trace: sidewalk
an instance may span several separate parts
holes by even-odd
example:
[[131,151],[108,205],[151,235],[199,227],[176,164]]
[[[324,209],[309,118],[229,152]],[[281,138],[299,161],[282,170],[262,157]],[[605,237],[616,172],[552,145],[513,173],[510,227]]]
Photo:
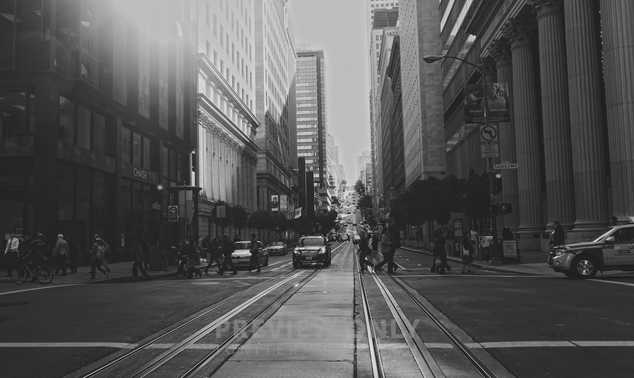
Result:
[[[169,265],[167,271],[155,271],[147,270],[149,277],[144,277],[139,270],[138,277],[132,277],[132,270],[133,262],[118,262],[108,264],[111,270],[107,279],[104,274],[97,270],[94,280],[90,280],[90,266],[79,266],[76,274],[70,274],[70,269],[67,269],[67,276],[55,275],[51,284],[76,284],[111,283],[132,282],[149,280],[172,277],[175,277],[178,265]],[[9,278],[4,277],[4,272],[2,273],[0,283],[11,282]],[[203,271],[208,263],[204,262],[196,266]],[[214,264],[210,269],[210,273],[216,274],[217,268]],[[186,277],[179,279],[187,279]]]
[[[520,262],[515,259],[505,259],[501,265],[493,265],[486,261],[474,260],[472,265],[484,270],[515,273],[534,275],[561,275],[552,270],[548,265],[548,253],[539,251],[521,251]],[[432,252],[425,249],[409,247],[401,247],[401,249],[425,254],[432,256]],[[448,256],[448,261],[460,264],[462,264],[462,260],[460,257]]]

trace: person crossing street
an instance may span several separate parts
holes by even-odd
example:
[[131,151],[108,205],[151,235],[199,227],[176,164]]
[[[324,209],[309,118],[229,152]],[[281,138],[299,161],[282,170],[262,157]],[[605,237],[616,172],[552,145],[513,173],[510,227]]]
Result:
[[225,270],[230,266],[233,271],[230,275],[237,275],[237,270],[235,266],[232,261],[232,254],[235,250],[234,244],[229,238],[226,234],[222,236],[221,246],[224,258],[223,264],[219,269],[218,273],[223,275]]

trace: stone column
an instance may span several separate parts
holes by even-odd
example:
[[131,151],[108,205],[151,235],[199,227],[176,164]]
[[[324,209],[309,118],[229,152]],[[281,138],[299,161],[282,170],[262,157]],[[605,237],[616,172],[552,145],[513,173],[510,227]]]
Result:
[[565,230],[571,230],[575,221],[573,177],[571,147],[570,118],[568,91],[568,81],[563,6],[563,2],[559,0],[529,0],[537,15],[539,33],[539,54],[541,81],[543,136],[547,198],[547,206],[549,226],[558,219]]
[[[513,212],[504,216],[504,227],[510,227],[513,232],[516,232],[519,224],[519,206],[517,176],[517,170],[512,169],[502,171],[502,181],[503,185],[502,196],[502,202],[511,204]],[[497,72],[497,81],[500,83],[506,83],[509,94],[512,93],[512,72],[510,44],[504,39],[492,42],[489,52],[495,60]],[[513,99],[511,95],[509,98],[509,121],[504,121],[499,123],[500,155],[500,162],[517,163],[515,141],[515,130],[513,126],[512,119],[513,114],[512,109]]]
[[632,153],[634,144],[634,128],[631,124],[634,119],[634,70],[632,66],[634,59],[634,45],[633,41],[634,31],[634,1],[628,0],[602,0],[600,4],[601,8],[605,73],[608,137],[610,149],[610,159],[612,190],[612,209],[614,215],[622,219],[628,216],[634,215],[634,154]]
[[519,203],[519,224],[518,228],[520,248],[524,250],[540,250],[540,233],[543,229],[542,192],[542,179],[540,163],[540,154],[539,125],[536,82],[537,78],[534,55],[535,51],[534,41],[536,26],[533,19],[519,19],[509,21],[504,27],[504,34],[511,44],[513,83],[513,121],[515,128],[516,152],[518,167],[518,198],[522,199]]
[[[599,39],[598,10],[595,6],[596,2],[592,0],[564,0],[568,65],[568,79],[570,102],[571,135],[575,136],[572,140],[573,171],[575,194],[575,231],[592,233],[604,228],[610,217],[608,207],[606,181],[607,171],[606,138],[604,124],[605,114],[601,84],[602,77]],[[578,239],[584,239],[581,234]]]

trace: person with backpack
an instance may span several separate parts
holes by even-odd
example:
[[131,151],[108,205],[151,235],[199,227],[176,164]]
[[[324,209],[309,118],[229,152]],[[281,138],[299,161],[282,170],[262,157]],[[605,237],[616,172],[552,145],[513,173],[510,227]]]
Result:
[[226,234],[222,236],[221,245],[222,251],[224,256],[224,260],[222,265],[219,269],[218,273],[223,275],[225,270],[230,266],[233,271],[230,275],[237,275],[237,270],[234,264],[233,264],[231,255],[235,251],[235,247],[233,242],[229,238]]
[[257,272],[260,272],[259,257],[259,246],[257,242],[256,235],[251,233],[250,250],[251,255],[250,260],[250,264],[249,271],[251,272],[252,270],[257,268]]
[[109,274],[111,270],[105,260],[105,256],[109,248],[106,242],[102,239],[101,239],[97,233],[94,238],[94,242],[91,251],[91,280],[95,279],[96,270],[98,270],[104,274],[107,280]]
[[218,268],[221,269],[221,263],[219,258],[220,254],[219,247],[220,249],[221,242],[218,236],[216,236],[209,242],[208,249],[208,253],[209,259],[208,264],[205,269],[205,274],[208,274],[208,271],[214,262],[216,262]]
[[366,259],[370,254],[370,249],[368,237],[365,229],[361,229],[359,233],[360,238],[358,244],[359,263],[359,267],[360,271],[366,270],[371,271],[365,265],[373,267],[375,265]]

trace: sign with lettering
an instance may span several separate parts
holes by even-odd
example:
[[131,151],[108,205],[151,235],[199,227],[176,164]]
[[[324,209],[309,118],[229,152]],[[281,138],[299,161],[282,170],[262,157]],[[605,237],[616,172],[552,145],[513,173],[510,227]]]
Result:
[[143,179],[147,181],[150,181],[152,177],[150,172],[148,171],[142,170],[138,168],[133,168],[133,170],[132,174],[134,177]]

